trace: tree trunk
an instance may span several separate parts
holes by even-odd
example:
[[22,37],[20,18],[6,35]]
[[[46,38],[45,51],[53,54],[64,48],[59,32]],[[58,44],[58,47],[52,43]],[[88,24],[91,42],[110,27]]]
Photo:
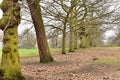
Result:
[[77,34],[78,33],[74,32],[74,50],[78,50],[78,44],[77,39],[78,41],[77,37]]
[[[3,24],[6,24],[6,26],[2,26],[4,27],[0,28],[4,30],[3,44],[2,55],[2,57],[0,71],[0,80],[25,80],[25,79],[22,74],[21,71],[19,58],[18,49],[18,34],[17,30],[20,20],[20,8],[18,3],[16,2],[18,1],[8,0],[3,0],[2,5],[1,3],[1,7],[4,12],[4,14],[3,19],[5,20]],[[8,24],[5,23],[7,22]]]
[[62,33],[63,33],[62,40],[62,54],[66,54],[66,30],[67,22],[69,17],[69,13],[67,13],[67,17],[66,15],[63,25],[64,23],[64,25]]
[[2,70],[0,74],[2,74],[2,76],[1,76],[3,80],[24,80],[24,78],[21,72],[20,64],[18,50],[18,39],[17,35],[18,37],[17,30],[17,26],[12,26],[14,27],[6,28],[5,32],[4,30],[3,46],[4,44],[2,51],[2,57],[1,66],[1,70]]
[[46,38],[44,26],[42,18],[41,11],[39,3],[39,0],[27,0],[30,10],[31,15],[33,22],[36,32],[37,39],[39,52],[40,58],[40,62],[45,63],[54,61],[53,60],[53,58],[52,58],[50,50],[47,42],[47,38]]
[[85,26],[83,26],[80,33],[80,48],[86,48],[86,34],[85,30],[87,30],[83,27]]
[[86,37],[86,46],[87,48],[91,47],[90,44],[90,38],[88,37]]
[[65,42],[66,38],[66,23],[64,26],[62,39],[62,54],[66,54],[66,40]]
[[69,52],[74,52],[74,33],[72,23],[70,26],[70,33],[69,46]]
[[74,46],[75,48],[75,30],[76,26],[75,26],[77,21],[76,16],[76,11],[77,13],[76,9],[76,5],[75,7],[74,4],[75,6],[76,2],[77,1],[71,0],[71,6],[73,6],[74,6],[73,9],[71,10],[70,17],[70,37],[69,41],[70,39],[69,44],[69,52],[74,52],[75,50]]
[[82,35],[81,37],[80,35],[80,48],[86,48],[85,38],[86,37]]

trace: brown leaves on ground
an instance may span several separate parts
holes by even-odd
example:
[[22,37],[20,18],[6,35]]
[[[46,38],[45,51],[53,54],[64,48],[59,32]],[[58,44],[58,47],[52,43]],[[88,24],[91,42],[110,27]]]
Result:
[[96,63],[95,61],[98,60],[107,59],[120,58],[120,49],[118,48],[111,49],[107,48],[108,49],[101,48],[99,49],[93,49],[81,50],[78,52],[68,53],[67,55],[63,55],[59,53],[52,54],[55,60],[55,62],[45,64],[41,63],[39,63],[39,57],[35,57],[23,58],[21,60],[22,67],[22,71],[25,76],[27,80],[120,80],[120,63],[115,65],[109,64]]

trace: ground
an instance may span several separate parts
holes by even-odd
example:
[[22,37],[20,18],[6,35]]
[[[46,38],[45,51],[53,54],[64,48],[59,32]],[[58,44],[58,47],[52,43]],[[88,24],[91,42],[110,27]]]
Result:
[[41,63],[39,63],[39,57],[37,57],[21,58],[21,63],[22,71],[27,80],[120,80],[120,48],[96,48],[92,49],[81,50],[76,52],[68,53],[67,55],[63,55],[59,53],[54,53],[53,55],[55,62],[45,64]]

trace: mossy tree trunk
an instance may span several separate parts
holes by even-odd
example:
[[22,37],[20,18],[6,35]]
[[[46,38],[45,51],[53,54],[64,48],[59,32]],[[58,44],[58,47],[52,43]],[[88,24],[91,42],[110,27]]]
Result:
[[68,12],[63,23],[64,24],[62,34],[63,32],[62,39],[62,50],[61,54],[66,54],[66,29],[68,20],[70,13],[71,12]]
[[62,52],[60,53],[65,54],[66,54],[66,29],[68,20],[70,13],[68,12],[66,16],[63,24],[64,24],[62,34],[63,32],[62,39]]
[[[70,16],[70,27],[69,25],[70,29],[69,42],[69,52],[74,52],[74,12],[73,11],[75,10],[72,10]],[[71,4],[72,6],[72,3]]]
[[74,52],[74,33],[73,29],[74,31],[72,24],[70,26],[70,33],[69,37],[70,35],[69,44],[69,52]]
[[90,44],[90,40],[89,36],[86,36],[86,46],[87,48],[91,47]]
[[80,48],[86,48],[86,38],[85,34],[85,30],[84,26],[81,30],[80,35]]
[[[4,33],[3,42],[2,57],[0,71],[0,80],[25,80],[25,79],[22,74],[20,66],[19,56],[18,51],[18,34],[17,29],[20,22],[20,8],[18,3],[17,0],[16,1],[14,0],[15,1],[11,0],[3,0],[2,4],[0,6],[4,13],[3,18],[1,20],[2,22],[2,26],[0,24],[1,28],[0,26],[0,29],[2,29]],[[3,26],[3,25],[5,25],[7,26]]]
[[78,22],[77,18],[76,14],[77,16],[77,5],[76,5],[78,1],[76,0],[71,0],[71,6],[74,6],[72,10],[71,9],[70,18],[70,37],[69,41],[70,39],[69,44],[69,52],[75,52],[73,51],[77,50],[77,29],[78,25],[77,27]]
[[74,50],[78,50],[78,41],[77,34],[78,33],[74,32]]
[[62,52],[60,53],[65,54],[66,54],[66,24],[65,22],[64,26],[62,38]]
[[85,37],[86,36],[81,35],[80,38],[80,48],[86,48]]
[[14,25],[11,26],[5,29],[7,30],[4,31],[3,46],[4,44],[2,51],[2,56],[1,67],[2,73],[0,74],[3,74],[2,79],[5,80],[24,80],[24,78],[21,72],[19,57],[18,50],[18,40],[17,35],[18,37],[17,32],[17,24],[16,26]]
[[52,58],[51,53],[47,42],[47,38],[46,38],[44,26],[41,13],[41,9],[39,3],[40,0],[27,0],[27,2],[29,6],[31,15],[33,22],[36,32],[37,39],[39,52],[40,58],[40,62],[45,63],[54,61],[53,60],[53,56]]

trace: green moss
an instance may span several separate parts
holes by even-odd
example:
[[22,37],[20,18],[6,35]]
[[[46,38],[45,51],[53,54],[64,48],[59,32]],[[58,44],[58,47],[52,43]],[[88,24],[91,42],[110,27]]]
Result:
[[14,52],[17,52],[17,49],[14,49]]
[[14,35],[14,30],[10,29],[9,29],[8,33],[11,35]]
[[6,16],[5,16],[1,19],[0,20],[0,25],[4,25],[5,26],[6,25],[8,21],[8,17]]
[[[2,76],[0,76],[1,79],[0,80],[25,80],[25,77],[23,77],[22,73],[21,73],[20,68],[18,67],[18,65],[12,65],[12,66],[10,66],[7,69],[4,67],[0,69],[1,71]],[[13,67],[14,66],[14,67]]]
[[13,15],[19,18],[20,18],[20,16],[19,12],[16,11],[20,11],[20,7],[15,5],[15,6],[19,8],[14,8]]
[[14,60],[12,60],[13,65],[16,61]]
[[5,2],[5,0],[3,4],[3,1],[0,5],[0,6],[4,13],[5,12],[9,9],[9,6],[5,6],[9,4],[7,3],[8,1]]
[[4,44],[11,39],[10,38],[9,36],[5,36],[3,42]]
[[12,76],[5,76],[0,80],[26,80],[24,76],[20,75],[22,76],[16,76],[18,75],[14,76],[10,77]]
[[16,45],[18,44],[15,40],[13,44]]
[[11,51],[11,47],[7,45],[4,46],[2,51],[4,52],[2,53],[9,53]]

